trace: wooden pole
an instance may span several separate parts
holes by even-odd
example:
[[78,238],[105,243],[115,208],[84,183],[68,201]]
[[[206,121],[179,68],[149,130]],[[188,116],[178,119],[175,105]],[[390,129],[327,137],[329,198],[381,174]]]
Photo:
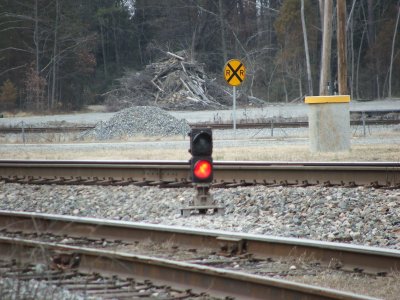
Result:
[[332,33],[332,14],[333,0],[325,0],[324,7],[324,18],[323,35],[322,48],[321,71],[320,78],[319,95],[328,95],[329,93],[328,88],[328,84],[330,76],[331,47]]
[[346,50],[347,52],[346,43],[346,0],[337,0],[337,37],[338,59],[338,89],[339,95],[348,95],[347,76],[347,55]]

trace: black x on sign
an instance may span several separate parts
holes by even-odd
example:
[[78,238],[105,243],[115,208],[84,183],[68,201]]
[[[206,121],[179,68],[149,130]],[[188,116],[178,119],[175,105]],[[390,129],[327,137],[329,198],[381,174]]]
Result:
[[228,84],[232,86],[236,86],[240,85],[245,78],[246,74],[246,69],[244,65],[240,60],[236,59],[230,59],[226,64],[224,68],[224,77]]

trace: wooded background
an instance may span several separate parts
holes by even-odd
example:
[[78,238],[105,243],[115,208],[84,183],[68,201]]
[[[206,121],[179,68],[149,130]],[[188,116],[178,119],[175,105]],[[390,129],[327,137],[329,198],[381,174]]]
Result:
[[[262,99],[266,102],[290,102],[310,94],[318,94],[319,78],[321,62],[323,12],[322,7],[326,0],[130,0],[0,0],[0,109],[7,109],[67,111],[80,108],[84,105],[102,103],[104,94],[127,72],[137,71],[165,56],[166,52],[186,51],[190,58],[204,64],[207,74],[223,84],[222,69],[226,61],[231,58],[239,58],[245,62],[247,69],[247,78],[241,89],[242,93]],[[400,96],[400,39],[397,32],[400,9],[400,0],[347,0],[346,13],[348,88],[353,99],[376,99]],[[336,22],[336,1],[333,1],[332,22],[332,58],[329,87],[335,86],[337,71]],[[308,79],[304,38],[306,35],[308,48],[310,77]],[[304,6],[304,22],[302,27],[302,2]]]

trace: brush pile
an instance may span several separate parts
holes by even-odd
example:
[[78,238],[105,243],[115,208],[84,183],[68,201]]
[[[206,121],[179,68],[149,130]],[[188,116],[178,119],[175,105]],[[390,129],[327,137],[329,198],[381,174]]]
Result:
[[131,106],[157,106],[165,109],[184,110],[214,109],[223,108],[231,103],[231,95],[213,80],[208,77],[204,70],[204,65],[197,62],[187,59],[184,51],[177,53],[177,54],[166,52],[167,57],[163,60],[147,65],[143,71],[139,72],[128,72],[119,81],[119,86],[115,89],[104,94],[106,98],[106,103],[110,110],[116,111]]

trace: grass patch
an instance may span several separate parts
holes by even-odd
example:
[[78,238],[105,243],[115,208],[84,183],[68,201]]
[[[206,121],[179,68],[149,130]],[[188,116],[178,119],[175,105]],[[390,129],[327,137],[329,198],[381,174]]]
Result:
[[396,273],[389,274],[388,276],[384,277],[375,276],[375,277],[362,274],[356,274],[352,273],[346,274],[338,274],[334,271],[326,270],[314,276],[310,275],[288,278],[290,280],[307,284],[336,289],[379,298],[380,299],[395,300],[399,299],[400,289],[400,274]]
[[[334,153],[312,153],[307,145],[278,146],[262,147],[247,147],[244,142],[242,147],[234,147],[214,148],[213,156],[215,160],[252,161],[334,161],[400,161],[400,151],[398,145],[387,145],[383,144],[367,145],[353,145],[350,151],[346,151]],[[72,147],[66,146],[61,150],[56,150],[50,144],[43,147],[31,147],[28,145],[20,145],[13,147],[0,147],[0,155],[1,159],[28,159],[69,160],[95,159],[102,160],[187,160],[191,157],[188,152],[188,147],[177,146],[177,149],[163,149],[161,141],[160,146],[150,147],[141,147],[141,143],[130,147],[125,146],[120,149],[114,146],[118,143],[110,144],[104,144],[104,146],[82,147]]]

